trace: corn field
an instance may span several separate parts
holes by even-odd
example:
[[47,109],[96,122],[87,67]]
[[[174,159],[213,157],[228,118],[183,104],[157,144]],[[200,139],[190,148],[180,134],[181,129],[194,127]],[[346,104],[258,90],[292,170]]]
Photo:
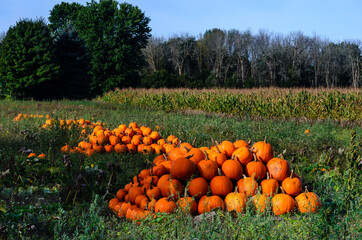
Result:
[[228,90],[224,89],[199,90],[181,89],[124,89],[120,89],[107,93],[98,99],[107,102],[125,104],[167,111],[180,110],[195,110],[210,113],[219,113],[242,117],[283,118],[330,119],[340,121],[346,120],[360,122],[362,118],[362,93],[357,89],[294,89],[263,88],[259,89]]

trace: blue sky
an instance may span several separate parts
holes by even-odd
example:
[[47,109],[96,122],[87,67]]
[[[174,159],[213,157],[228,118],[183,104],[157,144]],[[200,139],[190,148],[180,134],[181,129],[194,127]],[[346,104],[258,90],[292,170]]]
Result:
[[[138,6],[151,20],[150,24],[153,35],[167,38],[175,34],[188,33],[195,36],[209,29],[216,28],[227,30],[232,29],[245,30],[250,29],[252,33],[257,33],[261,28],[271,32],[287,34],[294,31],[300,31],[309,36],[317,35],[335,42],[346,40],[362,40],[362,0],[226,0],[222,1],[210,0],[131,0],[127,2]],[[8,30],[9,26],[14,25],[21,18],[32,18],[41,17],[48,18],[49,12],[55,4],[59,4],[63,0],[0,0],[0,33]],[[81,4],[86,4],[86,0],[64,1],[69,2],[77,2]]]

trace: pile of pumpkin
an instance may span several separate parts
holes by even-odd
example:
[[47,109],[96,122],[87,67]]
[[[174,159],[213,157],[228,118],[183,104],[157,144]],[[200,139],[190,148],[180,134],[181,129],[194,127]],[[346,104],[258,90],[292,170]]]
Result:
[[[166,152],[170,152],[180,141],[179,139],[172,135],[168,138],[169,142],[163,139],[158,131],[153,131],[150,127],[142,126],[138,127],[137,123],[131,122],[128,126],[124,124],[119,125],[118,127],[112,130],[104,127],[104,124],[98,124],[96,125],[92,124],[87,128],[83,129],[81,133],[83,137],[83,140],[79,142],[78,146],[72,148],[70,145],[66,145],[61,148],[61,152],[78,153],[82,153],[91,156],[96,153],[100,153],[104,152],[111,153],[113,152],[118,153],[123,153],[127,152],[132,153],[141,153],[146,154],[153,153],[160,154]],[[90,130],[90,133],[86,132]]]
[[166,154],[161,154],[154,159],[151,168],[145,169],[135,176],[132,181],[116,192],[116,198],[109,200],[109,208],[117,215],[136,222],[149,216],[154,216],[154,213],[174,213],[177,208],[186,213],[194,215],[206,213],[216,208],[235,213],[245,212],[247,202],[251,201],[254,205],[257,212],[262,213],[271,209],[276,216],[293,212],[296,206],[301,213],[315,213],[321,206],[320,199],[316,194],[307,190],[302,194],[302,178],[291,170],[289,162],[281,156],[275,158],[272,146],[264,140],[254,143],[251,148],[245,140],[239,140],[233,143],[229,141],[217,142],[211,147],[203,147],[197,148],[188,143],[181,143]]

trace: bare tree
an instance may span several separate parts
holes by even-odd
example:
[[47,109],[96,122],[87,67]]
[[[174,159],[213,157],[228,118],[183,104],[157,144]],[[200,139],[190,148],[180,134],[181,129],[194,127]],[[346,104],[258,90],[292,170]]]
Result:
[[141,50],[149,67],[152,73],[158,70],[158,62],[160,62],[163,54],[162,53],[163,49],[159,46],[164,42],[164,39],[163,38],[153,37],[153,36],[148,39],[148,42],[145,48]]
[[184,66],[186,59],[192,55],[195,43],[195,38],[188,35],[181,35],[180,37],[176,36],[174,37],[169,39],[167,44],[170,52],[170,59],[172,63],[177,71],[178,75],[180,75],[184,74]]

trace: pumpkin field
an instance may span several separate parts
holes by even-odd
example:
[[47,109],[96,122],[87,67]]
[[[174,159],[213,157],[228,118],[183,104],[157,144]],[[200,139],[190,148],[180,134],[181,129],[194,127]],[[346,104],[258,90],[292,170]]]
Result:
[[179,89],[171,90],[123,89],[107,93],[93,100],[26,101],[0,100],[0,239],[339,239],[361,239],[362,147],[362,93],[357,89],[266,89],[225,90],[216,89],[200,90]]

